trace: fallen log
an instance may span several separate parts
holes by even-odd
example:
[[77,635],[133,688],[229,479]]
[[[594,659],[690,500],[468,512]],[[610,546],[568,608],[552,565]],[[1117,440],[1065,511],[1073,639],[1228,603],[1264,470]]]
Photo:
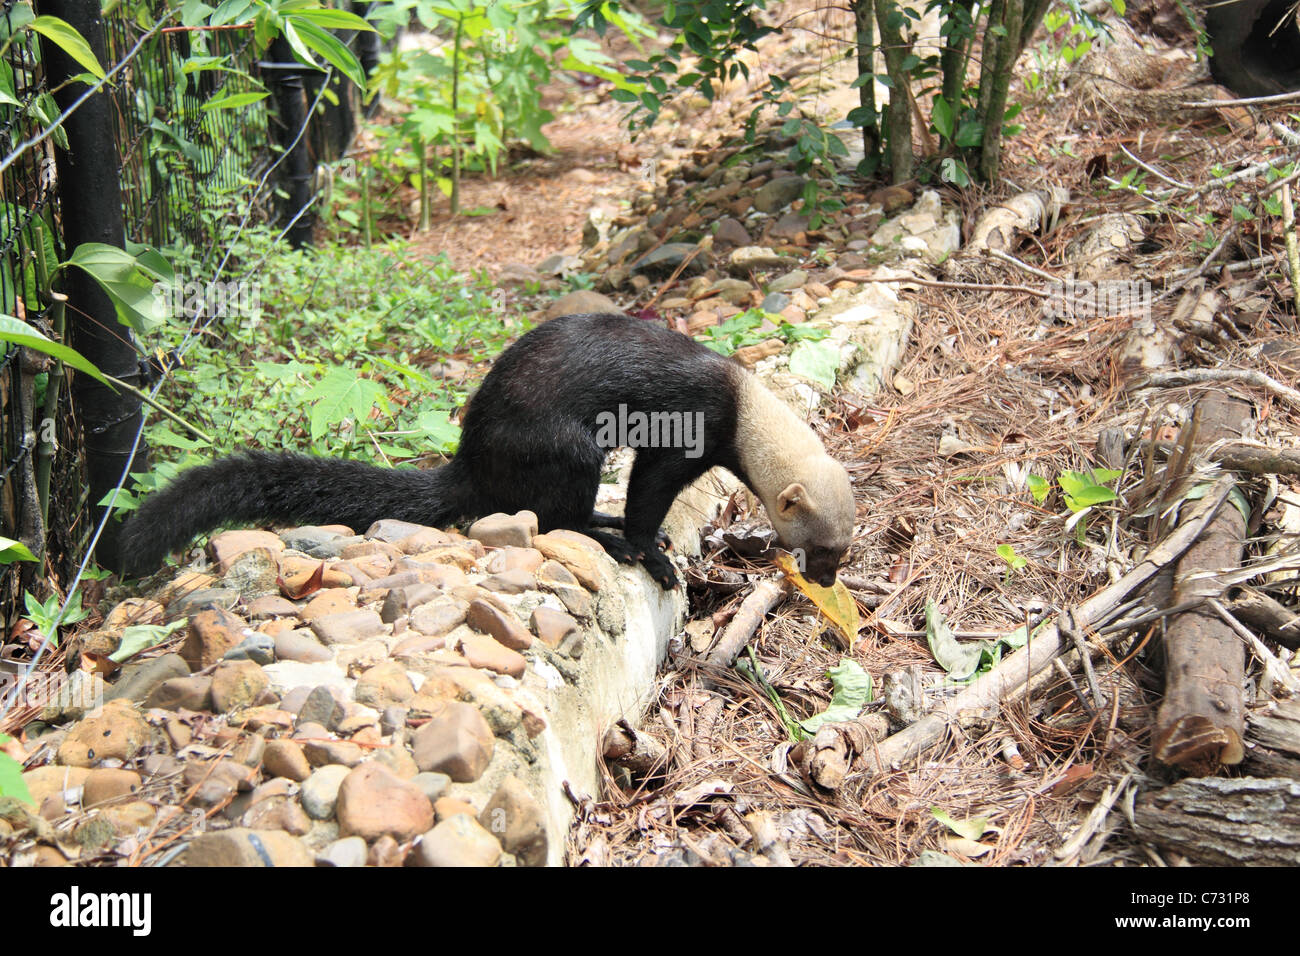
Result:
[[1246,733],[1247,755],[1242,768],[1255,777],[1289,777],[1300,781],[1300,701],[1278,702],[1248,715]]
[[1164,848],[1177,852],[1194,862],[1213,865],[1293,866],[1300,857],[1300,781],[1294,779],[1222,778],[1191,778],[1139,797],[1133,817],[1139,835]]
[[[1243,759],[1245,647],[1237,633],[1208,606],[1198,606],[1170,618],[1164,633],[1165,691],[1157,716],[1152,748],[1153,756],[1162,763],[1202,775],[1214,773],[1220,765],[1235,765]],[[1203,533],[1177,562],[1172,600],[1176,606],[1200,596],[1204,575],[1240,568],[1246,530],[1246,518],[1235,506],[1221,509]],[[1249,421],[1251,410],[1249,402],[1213,393],[1199,400],[1194,427],[1198,445],[1211,445],[1241,434],[1243,421]]]
[[705,665],[723,668],[731,666],[769,611],[790,592],[790,585],[782,578],[761,580],[746,598],[709,653],[705,661]]
[[[1054,623],[1034,634],[1024,647],[1005,658],[996,668],[978,678],[959,694],[940,703],[935,710],[885,740],[863,756],[868,770],[878,772],[900,766],[942,740],[949,726],[961,726],[986,719],[1006,699],[1013,699],[1014,691],[1025,686],[1060,654],[1073,648],[1073,644],[1062,638]],[[1219,511],[1233,485],[1231,478],[1224,477],[1218,480],[1173,533],[1153,548],[1135,568],[1073,609],[1076,625],[1086,628],[1094,626],[1135,591],[1180,557],[1199,537]]]

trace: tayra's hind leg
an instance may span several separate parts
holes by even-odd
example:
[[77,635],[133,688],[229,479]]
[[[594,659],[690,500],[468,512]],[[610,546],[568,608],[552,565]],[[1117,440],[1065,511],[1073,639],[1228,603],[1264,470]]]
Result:
[[643,551],[641,562],[651,576],[665,589],[671,589],[677,585],[676,569],[667,556],[657,548],[655,543],[661,525],[678,492],[710,467],[703,459],[686,459],[678,449],[638,449],[628,486],[624,533],[628,542]]

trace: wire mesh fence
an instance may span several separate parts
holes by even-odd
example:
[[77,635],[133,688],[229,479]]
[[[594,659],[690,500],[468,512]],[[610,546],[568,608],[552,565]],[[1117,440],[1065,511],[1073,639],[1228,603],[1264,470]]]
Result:
[[[104,56],[115,146],[110,155],[76,155],[80,169],[107,168],[119,186],[125,240],[169,251],[194,276],[216,279],[228,265],[229,249],[222,246],[223,229],[232,222],[282,221],[310,236],[309,189],[294,209],[274,208],[276,191],[290,179],[342,155],[354,133],[354,91],[333,81],[332,74],[286,63],[293,57],[259,54],[251,28],[182,27],[160,0],[127,0],[104,14]],[[23,593],[37,576],[69,589],[95,529],[95,504],[87,494],[85,423],[78,420],[78,398],[60,381],[50,386],[49,362],[38,353],[0,343],[0,536],[45,549],[41,562],[0,563],[0,667],[13,666],[13,647],[3,647],[13,621],[23,612]],[[54,150],[67,147],[66,134],[58,128],[59,110],[35,34],[21,29],[34,15],[29,0],[0,0],[0,41],[12,38],[0,57],[0,310],[48,336],[54,329],[48,284],[51,272],[70,252],[60,200]],[[129,342],[126,328],[100,319],[104,334]],[[277,95],[261,98],[254,94],[267,88]],[[44,480],[49,496],[35,493]],[[356,35],[342,38],[356,49]],[[149,373],[133,379],[147,386]],[[335,93],[322,97],[322,83]]]

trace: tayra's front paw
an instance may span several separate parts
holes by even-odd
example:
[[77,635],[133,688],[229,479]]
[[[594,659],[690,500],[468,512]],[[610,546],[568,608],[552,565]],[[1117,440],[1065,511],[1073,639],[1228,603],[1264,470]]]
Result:
[[641,564],[655,581],[665,590],[672,590],[677,586],[678,580],[675,566],[661,551],[645,555],[641,560]]
[[633,565],[642,560],[643,554],[641,549],[630,544],[624,540],[611,535],[608,540],[602,540],[601,543],[607,554],[620,564]]

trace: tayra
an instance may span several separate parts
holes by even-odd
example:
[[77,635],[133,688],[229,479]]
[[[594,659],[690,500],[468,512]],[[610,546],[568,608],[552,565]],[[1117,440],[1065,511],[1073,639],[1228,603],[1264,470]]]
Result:
[[[624,316],[595,314],[559,317],[525,334],[499,357],[466,408],[459,450],[452,461],[434,470],[387,469],[356,462],[286,453],[246,452],[186,471],[145,501],[124,527],[120,542],[126,570],[138,574],[156,568],[166,554],[219,525],[256,522],[342,524],[362,530],[383,517],[436,526],[497,512],[535,511],[541,530],[574,529],[595,538],[618,562],[639,563],[666,589],[677,583],[673,565],[657,546],[659,528],[678,492],[710,468],[720,464],[746,483],[762,501],[784,547],[802,552],[806,576],[829,586],[851,542],[855,509],[849,475],[826,451],[811,429],[739,364],[672,330]],[[623,518],[593,511],[603,463],[615,431],[608,428],[613,419],[634,424],[619,440],[636,449]],[[647,420],[688,424],[689,448],[639,440],[636,426]],[[622,528],[622,538],[602,528]]]

